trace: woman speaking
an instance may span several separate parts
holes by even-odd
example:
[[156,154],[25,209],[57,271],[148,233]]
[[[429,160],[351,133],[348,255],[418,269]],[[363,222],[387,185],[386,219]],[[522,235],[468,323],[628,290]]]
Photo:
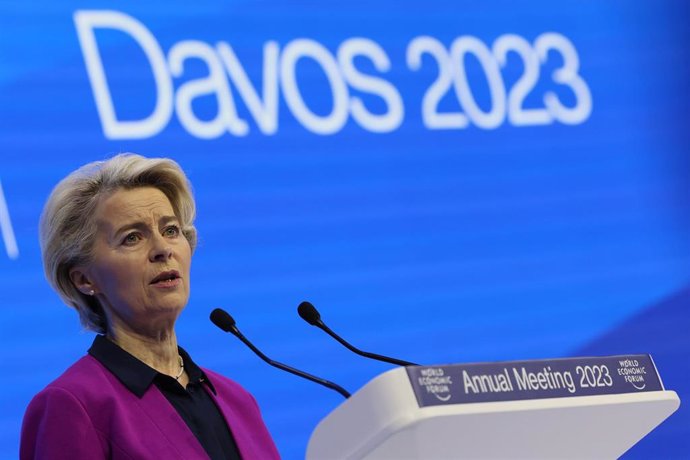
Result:
[[235,382],[196,364],[178,344],[174,324],[189,299],[191,258],[196,243],[195,206],[187,178],[176,162],[168,159],[149,159],[135,154],[121,154],[106,161],[90,163],[71,173],[56,186],[45,205],[40,225],[40,240],[44,269],[49,282],[67,304],[75,308],[84,327],[97,333],[89,352],[33,398],[23,419],[20,459],[238,459],[279,458],[278,452],[264,424],[254,398]]

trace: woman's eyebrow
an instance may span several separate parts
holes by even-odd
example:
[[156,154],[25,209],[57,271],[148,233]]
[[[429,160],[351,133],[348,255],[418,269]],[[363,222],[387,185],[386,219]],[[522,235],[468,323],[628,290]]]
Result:
[[145,229],[147,226],[145,222],[143,221],[138,221],[133,221],[127,222],[116,228],[116,229],[113,233],[114,236],[116,236],[128,229],[132,229],[133,228],[141,230],[141,229]]
[[162,216],[159,220],[159,225],[161,226],[171,222],[175,222],[179,223],[179,220],[177,216],[173,215],[171,216]]
[[[118,226],[112,234],[111,234],[113,238],[117,238],[120,234],[126,230],[131,229],[145,230],[148,228],[148,224],[143,220],[131,220],[133,221],[126,222]],[[159,227],[165,226],[167,224],[171,222],[179,222],[178,216],[173,215],[163,216],[158,219],[158,223]]]

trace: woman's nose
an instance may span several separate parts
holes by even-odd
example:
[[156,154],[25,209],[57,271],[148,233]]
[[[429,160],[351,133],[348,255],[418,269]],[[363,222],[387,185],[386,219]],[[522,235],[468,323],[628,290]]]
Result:
[[172,257],[173,253],[173,250],[169,242],[165,240],[162,236],[157,236],[159,237],[154,237],[153,243],[149,257],[152,262],[157,261],[166,260]]

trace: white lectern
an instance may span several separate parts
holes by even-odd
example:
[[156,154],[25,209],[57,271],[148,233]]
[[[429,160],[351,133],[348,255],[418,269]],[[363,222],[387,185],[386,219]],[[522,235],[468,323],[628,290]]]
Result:
[[[306,456],[307,460],[345,459],[614,459],[620,456],[677,409],[680,403],[676,392],[664,390],[659,380],[660,390],[633,392],[640,384],[625,393],[546,398],[538,396],[530,399],[425,405],[420,400],[420,388],[413,388],[414,378],[406,368],[395,368],[376,377],[338,407],[318,424],[309,441]],[[529,390],[530,377],[522,367],[506,367],[504,362],[506,382],[501,390],[495,373],[492,387],[490,377],[482,377],[465,370],[455,375],[452,384],[476,397],[483,379],[489,397]],[[580,366],[571,381],[578,386],[593,382],[603,387],[611,378],[592,375]],[[531,379],[537,392],[558,381],[545,377]],[[619,369],[606,369],[618,379],[625,378]],[[656,370],[640,367],[644,372],[656,374]],[[544,372],[554,373],[551,368],[543,366]],[[441,395],[439,401],[447,400],[449,396]],[[636,383],[628,376],[627,382]]]

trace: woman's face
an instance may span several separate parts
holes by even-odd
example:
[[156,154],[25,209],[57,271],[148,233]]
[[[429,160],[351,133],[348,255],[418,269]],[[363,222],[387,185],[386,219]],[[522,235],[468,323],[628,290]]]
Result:
[[71,273],[72,279],[80,290],[88,294],[92,289],[106,312],[110,333],[113,328],[125,327],[139,333],[154,333],[158,330],[172,327],[177,317],[188,301],[191,249],[187,239],[182,235],[180,224],[167,197],[158,189],[151,186],[132,189],[120,189],[103,199],[96,209],[97,234],[93,248],[93,259],[87,266],[75,268]]

